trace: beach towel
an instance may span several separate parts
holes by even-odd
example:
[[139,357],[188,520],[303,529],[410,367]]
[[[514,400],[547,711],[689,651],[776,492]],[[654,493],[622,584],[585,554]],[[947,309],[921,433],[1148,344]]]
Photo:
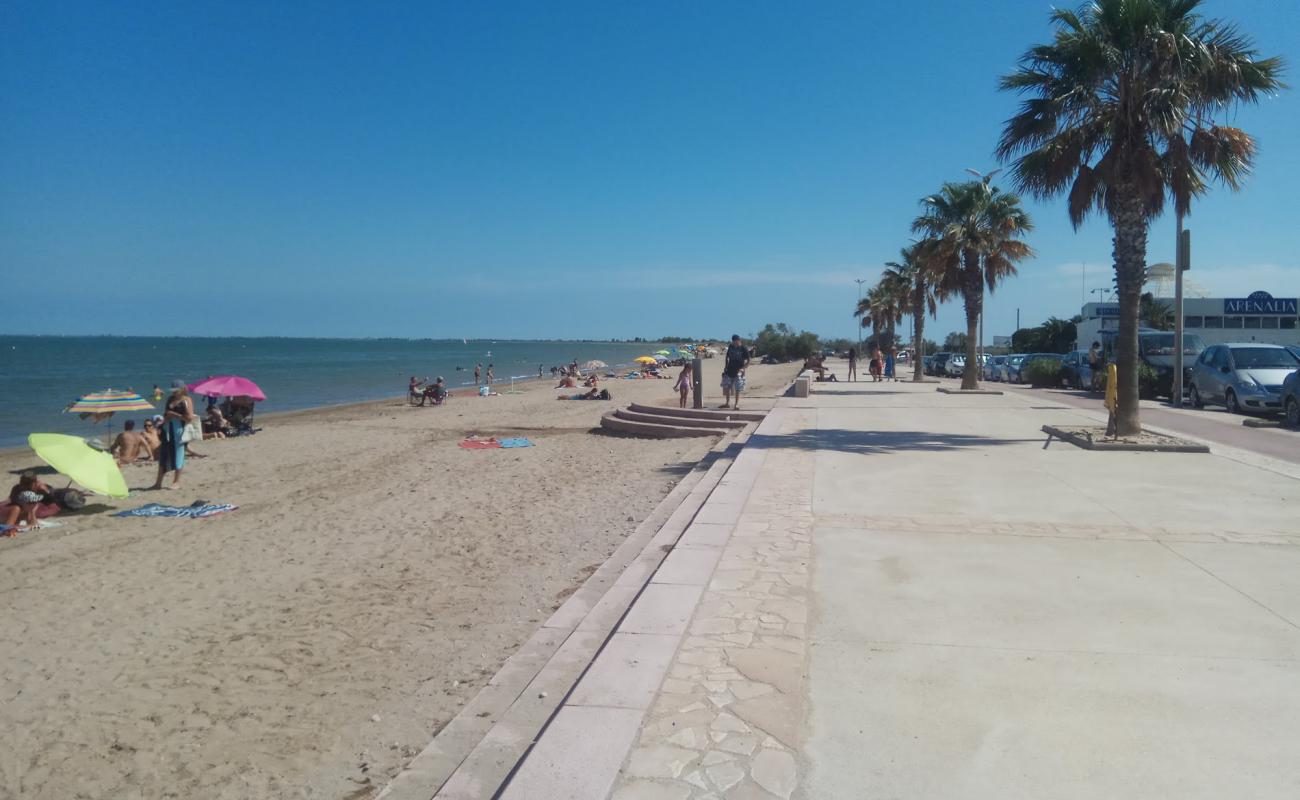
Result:
[[186,507],[168,506],[156,503],[152,503],[141,507],[122,511],[112,515],[118,517],[162,517],[195,519],[208,517],[234,510],[238,507],[232,504],[199,504]]
[[499,449],[503,445],[494,438],[484,440],[468,438],[459,442],[459,447],[466,449]]
[[499,440],[499,447],[506,448],[530,447],[534,445],[529,439],[520,437],[521,438],[508,438]]

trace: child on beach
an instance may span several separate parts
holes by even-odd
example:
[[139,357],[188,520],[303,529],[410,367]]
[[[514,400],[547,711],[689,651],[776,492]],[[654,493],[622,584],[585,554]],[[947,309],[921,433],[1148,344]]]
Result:
[[685,409],[687,406],[687,399],[692,383],[692,364],[688,363],[683,366],[674,388],[679,392],[679,407]]

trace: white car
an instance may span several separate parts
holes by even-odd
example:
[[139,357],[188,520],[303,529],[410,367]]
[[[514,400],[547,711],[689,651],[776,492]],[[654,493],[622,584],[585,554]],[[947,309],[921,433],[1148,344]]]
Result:
[[948,360],[945,365],[946,374],[951,377],[959,377],[963,375],[965,367],[965,359],[964,355],[954,354]]

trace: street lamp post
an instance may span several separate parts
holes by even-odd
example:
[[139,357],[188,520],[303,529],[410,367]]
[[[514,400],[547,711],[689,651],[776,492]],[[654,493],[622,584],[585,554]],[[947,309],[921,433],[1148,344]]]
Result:
[[1174,377],[1172,405],[1176,408],[1181,408],[1184,385],[1184,370],[1183,361],[1184,351],[1183,272],[1190,268],[1190,231],[1185,231],[1183,225],[1183,214],[1179,211],[1176,215],[1176,225],[1177,231],[1175,265],[1175,306]]
[[[859,314],[859,320],[857,327],[858,353],[860,358],[862,352],[862,337],[863,319]],[[861,310],[862,298],[862,285],[868,281],[865,279],[854,279],[858,286],[859,291],[858,300],[858,309]]]

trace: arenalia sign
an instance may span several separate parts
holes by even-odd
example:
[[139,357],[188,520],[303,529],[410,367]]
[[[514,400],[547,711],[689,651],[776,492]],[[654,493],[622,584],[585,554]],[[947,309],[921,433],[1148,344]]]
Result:
[[1224,314],[1282,314],[1297,315],[1297,298],[1274,298],[1266,291],[1256,291],[1246,298],[1224,298]]

